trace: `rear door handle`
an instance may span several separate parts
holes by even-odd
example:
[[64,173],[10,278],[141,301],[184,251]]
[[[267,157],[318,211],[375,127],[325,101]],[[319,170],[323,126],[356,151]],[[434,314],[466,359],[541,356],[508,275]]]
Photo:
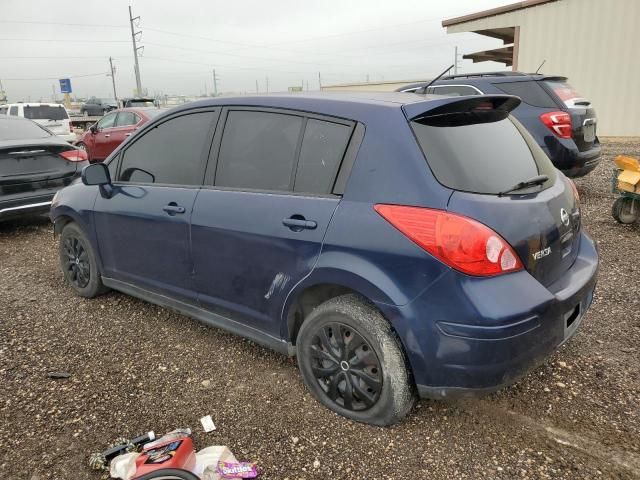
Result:
[[127,137],[132,135],[130,134],[132,133],[126,133],[125,136],[127,136]]
[[294,231],[300,231],[306,229],[312,230],[317,228],[317,222],[308,220],[301,216],[294,216],[294,217],[283,219],[282,223],[289,228]]
[[105,134],[105,138],[109,138],[110,136],[110,134]]
[[163,210],[170,215],[181,214],[185,213],[185,208],[176,204],[174,201],[163,207]]

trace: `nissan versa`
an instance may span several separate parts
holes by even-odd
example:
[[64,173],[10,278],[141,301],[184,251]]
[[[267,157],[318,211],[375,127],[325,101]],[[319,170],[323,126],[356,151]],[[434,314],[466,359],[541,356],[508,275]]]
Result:
[[296,357],[306,386],[321,403],[344,416],[367,423],[389,425],[408,413],[416,397],[446,398],[492,391],[511,383],[573,335],[592,299],[599,262],[595,244],[582,230],[577,192],[571,181],[559,172],[510,112],[521,100],[505,95],[458,97],[355,93],[228,98],[202,101],[174,109],[150,121],[112,153],[105,163],[86,166],[81,180],[57,193],[50,214],[60,238],[60,263],[67,282],[80,296],[93,297],[111,288],[164,306]]

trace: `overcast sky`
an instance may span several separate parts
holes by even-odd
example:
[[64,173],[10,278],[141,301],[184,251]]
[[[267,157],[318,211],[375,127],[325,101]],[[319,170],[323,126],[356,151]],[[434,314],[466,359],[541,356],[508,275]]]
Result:
[[[141,18],[137,29],[142,30],[140,44],[145,46],[140,62],[142,85],[150,93],[197,95],[213,90],[213,67],[219,76],[218,92],[255,92],[257,80],[259,91],[265,91],[268,77],[269,91],[286,91],[289,86],[301,85],[317,91],[319,71],[324,84],[387,80],[414,80],[431,78],[453,62],[456,44],[462,54],[500,46],[500,41],[469,33],[447,35],[440,22],[444,19],[512,3],[513,0],[263,0],[172,0],[119,0],[60,3],[49,0],[0,0],[0,79],[10,101],[51,100],[53,87],[59,95],[58,78],[71,77],[74,94],[80,96],[113,97],[108,58],[114,58],[118,96],[132,96],[135,86],[128,6]],[[459,63],[461,72],[505,68],[500,64],[484,63],[476,64],[466,60]]]

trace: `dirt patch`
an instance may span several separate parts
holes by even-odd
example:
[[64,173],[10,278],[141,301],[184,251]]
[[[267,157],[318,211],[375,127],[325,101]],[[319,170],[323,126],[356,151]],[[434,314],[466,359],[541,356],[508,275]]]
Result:
[[[195,427],[195,445],[226,444],[240,458],[259,462],[266,479],[457,478],[640,478],[640,298],[638,294],[640,225],[625,226],[615,223],[610,213],[614,196],[609,192],[613,154],[640,155],[640,142],[607,142],[604,161],[595,172],[578,181],[585,229],[598,241],[602,262],[596,298],[576,337],[539,368],[512,387],[479,401],[455,403],[421,401],[402,424],[389,429],[360,425],[333,414],[313,400],[303,386],[294,361],[243,340],[164,309],[115,293],[93,300],[80,299],[64,286],[58,268],[52,229],[46,220],[32,218],[0,225],[0,475],[13,479],[99,479],[87,469],[88,454],[119,436],[139,434],[152,428],[159,433],[182,425]],[[197,419],[211,413],[218,429],[210,434],[202,433]],[[51,379],[48,372],[70,372],[70,378]]]

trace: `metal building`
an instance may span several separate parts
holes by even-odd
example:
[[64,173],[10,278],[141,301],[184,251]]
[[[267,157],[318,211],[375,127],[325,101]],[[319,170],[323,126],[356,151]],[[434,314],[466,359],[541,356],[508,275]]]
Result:
[[464,58],[479,62],[489,60],[500,62],[522,72],[535,72],[544,60],[540,73],[567,76],[571,84],[594,105],[598,115],[598,134],[602,136],[640,136],[640,5],[640,0],[526,0],[505,6],[443,21],[448,33],[472,32],[499,39],[503,42],[502,48],[466,54]]

